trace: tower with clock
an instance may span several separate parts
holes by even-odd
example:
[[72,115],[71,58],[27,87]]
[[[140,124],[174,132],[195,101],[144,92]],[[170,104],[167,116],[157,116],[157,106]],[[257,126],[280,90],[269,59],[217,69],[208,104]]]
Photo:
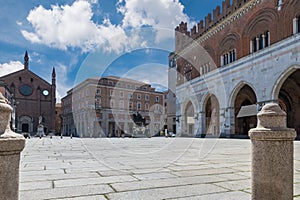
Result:
[[32,135],[36,135],[39,122],[43,125],[45,133],[54,132],[55,128],[55,115],[56,93],[56,77],[55,68],[52,69],[52,82],[51,84],[36,74],[29,70],[29,58],[27,50],[24,57],[24,69],[20,70],[4,76],[0,77],[0,79],[7,84],[13,94],[15,105],[15,119],[16,131],[22,133],[28,133]]

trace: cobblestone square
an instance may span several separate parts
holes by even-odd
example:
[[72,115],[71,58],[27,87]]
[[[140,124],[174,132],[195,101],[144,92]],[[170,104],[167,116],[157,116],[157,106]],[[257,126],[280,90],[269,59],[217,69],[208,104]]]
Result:
[[[63,137],[65,138],[54,137],[53,139],[47,138],[34,138],[26,140],[26,146],[21,155],[20,172],[20,200],[37,199],[113,199],[210,199],[226,199],[247,200],[251,198],[250,179],[251,171],[251,140],[219,139],[179,138],[120,138],[84,139]],[[294,199],[300,198],[300,142],[295,140]]]

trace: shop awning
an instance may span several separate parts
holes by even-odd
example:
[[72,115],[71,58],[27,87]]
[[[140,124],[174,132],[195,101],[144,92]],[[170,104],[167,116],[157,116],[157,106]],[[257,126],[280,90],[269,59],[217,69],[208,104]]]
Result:
[[237,116],[237,118],[245,117],[256,116],[257,114],[257,108],[256,104],[252,104],[254,105],[242,106]]
[[190,124],[194,124],[195,122],[194,118],[192,117],[187,117],[187,123]]

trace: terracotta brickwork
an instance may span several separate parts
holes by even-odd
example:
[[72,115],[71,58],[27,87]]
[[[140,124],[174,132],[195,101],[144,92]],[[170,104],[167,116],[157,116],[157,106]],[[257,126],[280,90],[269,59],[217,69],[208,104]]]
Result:
[[55,96],[56,84],[55,85],[56,79],[55,71],[53,68],[52,77],[52,84],[50,84],[46,81],[28,69],[28,57],[27,50],[24,58],[24,69],[4,76],[0,78],[0,79],[6,83],[10,90],[13,94],[15,102],[16,109],[15,114],[15,124],[17,132],[28,132],[34,135],[37,131],[37,127],[39,122],[39,117],[42,116],[42,123],[44,126],[46,133],[50,132],[55,131],[55,106],[56,100]]
[[[222,12],[219,6],[195,27],[189,31],[186,23],[182,22],[175,30],[176,48],[174,53],[169,56],[171,66],[176,70],[176,103],[176,126],[177,132],[186,133],[192,133],[198,137],[205,135],[227,137],[247,137],[249,129],[255,127],[257,113],[266,103],[273,102],[279,103],[280,107],[287,113],[287,123],[288,127],[296,129],[299,139],[300,135],[299,95],[300,91],[299,83],[300,77],[300,0],[294,0],[225,0],[222,5]],[[186,112],[186,108],[193,108],[194,116]]]
[[[225,0],[222,5],[222,13],[219,5],[213,12],[213,14],[209,14],[195,26],[190,30],[187,29],[187,24],[183,22],[176,28],[176,49],[175,51],[178,56],[177,60],[178,64],[178,72],[184,77],[189,76],[187,71],[191,70],[192,78],[186,78],[189,80],[201,75],[201,69],[200,67],[210,62],[210,71],[223,66],[222,60],[222,56],[228,53],[229,57],[235,50],[234,61],[248,55],[255,51],[256,37],[261,39],[258,49],[274,44],[285,39],[293,35],[293,20],[297,18],[299,27],[300,5],[300,1],[296,0],[284,0],[282,5],[278,5],[279,0],[234,0],[231,6],[229,0]],[[199,56],[199,49],[196,51],[190,51],[185,52],[185,49],[195,48],[195,43],[206,51],[213,60],[209,62],[209,58],[197,62]],[[177,84],[182,84],[184,80],[180,79]],[[264,37],[265,42],[262,44],[262,37]],[[251,39],[254,42],[251,48]]]

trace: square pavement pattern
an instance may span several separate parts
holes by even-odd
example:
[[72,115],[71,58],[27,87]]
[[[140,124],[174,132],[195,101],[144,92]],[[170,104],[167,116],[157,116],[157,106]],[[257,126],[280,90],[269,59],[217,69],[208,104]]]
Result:
[[[251,140],[219,139],[182,138],[112,138],[93,139],[65,138],[53,137],[53,139],[47,138],[34,138],[26,140],[26,146],[21,155],[20,172],[20,200],[63,199],[112,200],[151,199],[155,200],[164,199],[202,199],[217,200],[221,199],[228,200],[247,200],[251,199],[250,177],[251,173]],[[294,199],[300,198],[300,141],[295,141]]]

